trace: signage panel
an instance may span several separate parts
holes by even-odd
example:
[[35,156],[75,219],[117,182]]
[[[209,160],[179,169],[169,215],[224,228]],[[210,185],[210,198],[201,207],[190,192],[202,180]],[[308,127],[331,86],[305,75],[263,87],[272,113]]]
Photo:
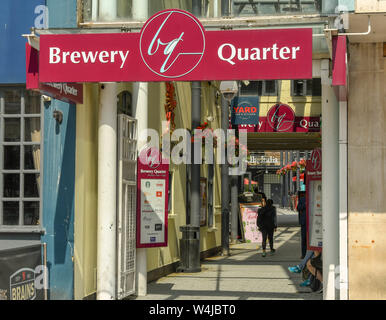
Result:
[[231,121],[232,125],[247,124],[258,124],[259,120],[259,96],[250,97],[242,96],[241,97],[237,97],[232,100],[231,117]]
[[138,248],[167,246],[168,198],[169,165],[166,159],[161,160],[161,154],[156,148],[147,148],[142,150],[138,158],[137,171],[138,169],[137,180],[137,245]]
[[322,156],[321,149],[314,149],[310,157],[306,164],[306,202],[307,224],[307,246],[309,250],[321,250],[323,243],[323,228],[322,217],[323,213],[322,206]]
[[39,82],[39,56],[38,51],[26,43],[26,88],[28,89],[37,91],[48,96],[50,96],[56,99],[70,103],[76,103],[83,104],[83,84],[73,83],[45,83]]
[[199,20],[190,13],[174,8],[157,13],[146,22],[140,33],[84,34],[40,35],[40,82],[96,82],[109,81],[113,82],[124,81],[177,81],[268,79],[312,79],[312,28],[261,30],[205,31]]
[[0,300],[44,300],[44,293],[43,286],[40,286],[43,282],[42,256],[41,251],[41,244],[31,246],[5,250],[0,251]]
[[257,226],[257,222],[258,210],[260,207],[258,203],[240,203],[240,220],[242,224],[242,229],[244,240],[248,243],[260,243],[262,240],[262,235]]

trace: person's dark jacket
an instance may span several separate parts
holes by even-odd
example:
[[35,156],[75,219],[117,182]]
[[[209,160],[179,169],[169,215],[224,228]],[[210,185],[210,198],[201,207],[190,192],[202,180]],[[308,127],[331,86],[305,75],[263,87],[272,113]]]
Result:
[[299,224],[302,225],[306,226],[306,201],[305,197],[304,197],[299,198],[299,199],[297,207],[298,215]]
[[258,226],[260,230],[268,230],[272,229],[277,228],[277,220],[276,207],[272,206],[267,206],[263,207],[258,210],[257,225]]

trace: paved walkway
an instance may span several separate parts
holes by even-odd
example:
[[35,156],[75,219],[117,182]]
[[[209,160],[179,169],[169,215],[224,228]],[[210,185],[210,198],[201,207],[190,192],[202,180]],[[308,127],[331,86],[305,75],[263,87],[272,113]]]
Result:
[[275,246],[277,250],[274,255],[267,254],[264,259],[261,255],[260,244],[243,243],[231,246],[231,255],[227,257],[218,256],[209,258],[202,262],[202,271],[198,273],[173,273],[148,285],[148,295],[144,297],[137,297],[137,300],[218,300],[279,299],[322,300],[322,294],[312,293],[310,289],[298,287],[302,280],[300,274],[289,273],[287,267],[298,263],[300,255],[300,228],[292,226],[280,226],[275,234]]

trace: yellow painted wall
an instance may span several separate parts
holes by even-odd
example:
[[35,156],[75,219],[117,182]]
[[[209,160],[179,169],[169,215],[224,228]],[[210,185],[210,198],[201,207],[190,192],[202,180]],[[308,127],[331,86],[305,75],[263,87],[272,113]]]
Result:
[[95,292],[96,288],[96,265],[97,259],[96,255],[97,247],[97,190],[98,130],[98,102],[99,92],[98,85],[94,84],[84,84],[84,104],[78,104],[76,108],[76,166],[75,195],[74,248],[74,293],[75,299],[81,299]]
[[272,106],[279,102],[289,105],[295,112],[296,116],[302,116],[306,117],[311,116],[321,116],[321,97],[314,97],[310,96],[302,97],[291,97],[291,80],[277,80],[279,96],[262,96],[260,100],[260,108],[259,117],[265,117]]

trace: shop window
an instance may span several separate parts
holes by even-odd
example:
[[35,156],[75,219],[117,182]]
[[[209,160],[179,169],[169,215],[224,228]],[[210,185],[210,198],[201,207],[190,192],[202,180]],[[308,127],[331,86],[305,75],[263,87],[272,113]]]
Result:
[[291,95],[294,96],[321,96],[321,79],[319,78],[312,78],[314,79],[302,80],[292,80],[291,89]]
[[274,80],[268,80],[264,81],[241,81],[240,94],[242,96],[258,95],[259,96],[277,96],[278,94],[278,81]]
[[28,230],[36,228],[40,229],[41,219],[41,178],[40,178],[42,158],[40,147],[41,141],[41,107],[42,103],[40,95],[35,93],[26,91],[23,87],[2,87],[0,90],[0,128],[4,128],[0,132],[0,231],[12,227],[15,231],[15,227],[21,230]]
[[[135,17],[135,13],[133,9],[133,0],[116,0],[116,11],[112,13],[103,15],[103,8],[99,0],[79,0],[82,7],[83,17],[83,22],[93,22],[97,21],[101,22],[128,21],[137,20],[142,21],[146,19]],[[192,13],[192,0],[170,0],[166,1],[158,0],[148,0],[148,17],[149,17],[160,11],[167,9],[181,9]],[[213,4],[208,0],[200,0],[201,12],[200,16],[207,17],[214,11]]]

